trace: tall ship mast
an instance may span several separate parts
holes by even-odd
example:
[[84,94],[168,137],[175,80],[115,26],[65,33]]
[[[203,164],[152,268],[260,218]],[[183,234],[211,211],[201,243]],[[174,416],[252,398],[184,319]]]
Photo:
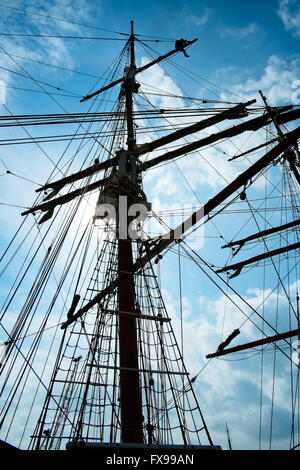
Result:
[[[188,259],[216,286],[235,310],[244,317],[229,320],[230,329],[206,351],[206,367],[223,360],[245,360],[256,356],[263,370],[273,353],[273,375],[268,375],[271,426],[275,428],[277,416],[275,412],[276,367],[284,368],[289,379],[290,421],[288,448],[299,448],[299,350],[300,326],[296,268],[299,261],[299,152],[297,144],[300,137],[300,127],[286,128],[300,117],[300,110],[287,106],[271,107],[261,91],[262,105],[257,105],[256,100],[218,103],[186,97],[187,107],[159,108],[152,104],[144,90],[143,75],[177,54],[188,55],[197,40],[178,39],[171,50],[140,66],[136,66],[136,43],[141,44],[132,21],[130,34],[105,84],[80,99],[82,103],[92,103],[87,113],[47,115],[48,122],[78,124],[78,129],[71,139],[73,144],[78,131],[84,133],[77,152],[82,151],[86,139],[90,139],[90,147],[78,170],[74,171],[72,161],[61,169],[58,164],[46,183],[38,185],[36,201],[22,212],[23,222],[1,257],[4,272],[22,245],[21,229],[33,225],[37,235],[26,256],[7,292],[1,310],[3,345],[1,364],[1,445],[33,450],[118,449],[159,449],[172,452],[218,450],[224,446],[211,431],[201,396],[201,371],[190,372],[186,365],[182,326],[184,309],[182,264]],[[167,224],[148,199],[144,180],[149,171],[209,149],[221,141],[232,140],[245,134],[266,132],[265,140],[244,152],[238,151],[229,158],[235,164],[254,154],[254,159],[211,197],[182,213],[183,218],[174,217],[175,225]],[[163,295],[161,267],[170,252],[178,256],[179,305],[177,318],[169,314]],[[228,221],[219,233],[222,244],[215,249],[217,261],[213,264],[205,259],[205,253],[190,246],[188,237],[205,229],[204,237],[217,227],[215,221],[225,215]],[[264,292],[258,305],[239,294],[235,280],[247,278],[248,271],[262,269],[265,288],[271,280],[274,287]],[[13,122],[44,124],[46,115],[27,116],[1,119],[7,127]],[[272,171],[280,176],[281,205],[279,218],[274,211],[279,183],[274,181]],[[259,416],[261,434],[266,412],[261,391]],[[117,89],[117,96],[109,113],[105,107]],[[226,419],[223,426],[231,448],[235,438],[230,438]],[[161,230],[153,235],[149,226],[152,219]],[[261,190],[261,181],[265,181],[265,198],[255,197]],[[94,206],[92,217],[86,208],[91,200]],[[185,99],[183,95],[171,97],[179,102]],[[269,315],[270,300],[275,310]],[[146,135],[150,127],[151,139]]]

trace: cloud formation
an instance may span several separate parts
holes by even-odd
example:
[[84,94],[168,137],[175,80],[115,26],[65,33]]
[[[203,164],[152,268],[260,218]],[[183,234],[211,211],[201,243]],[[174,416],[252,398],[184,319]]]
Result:
[[300,38],[300,6],[298,0],[279,0],[279,7],[277,13],[280,19],[281,19],[286,30],[290,32],[295,37]]
[[231,37],[239,39],[242,39],[247,37],[255,33],[259,30],[259,26],[255,23],[250,23],[250,24],[240,28],[233,28],[225,27],[221,29],[220,27],[219,32],[220,37],[224,38],[227,37]]
[[[5,26],[5,31],[9,33],[56,36],[71,34],[79,34],[81,30],[80,22],[91,22],[91,5],[85,0],[77,0],[73,1],[67,0],[41,1],[43,0],[25,2],[21,0],[14,3],[14,7],[1,8],[2,21]],[[0,36],[0,81],[5,84],[1,90],[1,101],[6,103],[7,95],[5,91],[5,86],[11,86],[19,79],[18,72],[28,78],[35,77],[38,65],[24,59],[28,58],[32,61],[49,63],[56,66],[74,67],[74,56],[71,43],[57,37],[50,37],[40,38],[28,37],[25,42],[23,36]],[[66,22],[62,17],[69,18]]]
[[[232,86],[230,90],[232,92],[236,95],[245,100],[256,98],[260,101],[258,90],[262,90],[267,97],[270,105],[276,106],[279,105],[291,104],[297,95],[297,91],[299,87],[297,83],[300,75],[300,56],[298,55],[290,57],[281,57],[277,55],[273,55],[268,58],[266,65],[259,76],[254,76],[254,73],[250,71],[249,76],[246,81]],[[224,92],[222,98],[229,97],[229,93],[227,96]],[[231,67],[230,73],[232,76],[233,72]]]
[[204,11],[202,15],[197,15],[191,12],[189,8],[186,5],[183,10],[186,22],[194,25],[199,27],[202,26],[207,23],[208,20],[210,16],[211,11],[207,8],[204,8]]

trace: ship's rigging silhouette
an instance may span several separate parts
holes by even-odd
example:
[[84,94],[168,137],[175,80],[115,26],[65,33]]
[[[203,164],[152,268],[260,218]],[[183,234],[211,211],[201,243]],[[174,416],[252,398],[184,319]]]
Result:
[[[209,361],[241,351],[254,351],[262,355],[272,349],[284,362],[291,386],[290,441],[287,448],[299,448],[299,381],[298,340],[300,336],[299,299],[295,286],[299,256],[299,187],[300,183],[298,142],[300,135],[300,127],[286,128],[300,118],[300,110],[290,105],[271,107],[261,91],[262,106],[258,106],[255,99],[242,102],[201,102],[188,98],[192,104],[186,110],[179,108],[157,109],[143,92],[143,73],[177,54],[188,56],[187,52],[197,40],[178,39],[172,50],[138,67],[135,58],[136,43],[140,42],[131,22],[131,30],[116,67],[121,74],[112,73],[106,85],[80,99],[96,104],[100,98],[118,90],[118,95],[112,110],[72,114],[1,116],[2,127],[34,125],[78,123],[78,133],[61,139],[91,141],[93,149],[78,171],[71,171],[71,165],[59,176],[57,170],[37,191],[37,199],[31,207],[21,213],[25,220],[33,220],[40,236],[31,247],[2,306],[1,323],[4,345],[1,363],[1,441],[34,450],[52,450],[88,447],[102,449],[105,445],[168,446],[197,450],[217,448],[201,402],[201,376],[191,376],[185,364],[183,351],[175,336],[162,294],[159,272],[166,253],[174,252],[196,263],[203,272],[237,305],[238,292],[230,284],[230,279],[240,277],[251,267],[269,267],[276,274],[275,293],[278,299],[284,296],[287,307],[285,320],[262,314],[263,308],[247,305],[248,319],[257,327],[257,338],[237,344],[243,329],[239,324],[206,354]],[[233,164],[253,152],[257,157],[223,188],[200,206],[190,211],[179,224],[169,228],[152,208],[144,189],[143,178],[149,170],[210,147],[224,140],[266,128],[268,139],[253,148],[232,156]],[[232,229],[232,236],[220,249],[231,251],[230,262],[213,266],[204,260],[205,255],[189,246],[189,235],[211,223],[238,204],[247,205],[253,223],[250,231]],[[271,169],[281,174],[284,206],[280,206],[281,218],[269,218],[271,196],[264,201],[263,223],[250,195],[255,193],[255,184],[265,178],[269,183],[267,172]],[[98,196],[95,212],[85,225],[80,206],[95,191]],[[142,133],[150,121],[165,122],[156,126],[162,135],[148,140]],[[147,224],[151,216],[165,229],[157,236],[147,235]],[[3,254],[1,262],[5,265],[13,254],[15,237]],[[63,312],[54,330],[51,318],[57,311],[59,304]],[[63,266],[59,278],[53,277],[55,265],[63,258]],[[21,290],[27,275],[33,279],[26,295]],[[48,234],[53,227],[52,244],[45,246]],[[96,133],[89,127],[96,123],[101,126]],[[20,290],[22,300],[12,308]],[[221,131],[217,126],[221,123],[227,124]],[[252,246],[258,249],[248,256]],[[27,143],[26,138],[14,143]],[[222,257],[215,248],[216,258]],[[274,312],[279,310],[274,301]],[[49,342],[49,331],[54,332]],[[77,233],[72,230],[75,222]]]

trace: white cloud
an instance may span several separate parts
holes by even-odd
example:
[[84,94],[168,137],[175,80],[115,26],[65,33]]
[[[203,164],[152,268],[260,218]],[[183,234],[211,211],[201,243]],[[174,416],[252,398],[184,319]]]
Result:
[[[204,186],[214,189],[229,183],[242,171],[250,164],[246,159],[233,164],[227,158],[259,145],[265,137],[260,131],[254,133],[246,132],[232,139],[217,143],[214,147],[202,149],[178,160],[175,165],[171,163],[151,170],[146,177],[146,183],[152,181],[156,178],[156,184],[151,186],[152,200],[159,195],[178,195],[182,203],[187,202],[187,198],[194,197],[191,191],[183,191],[182,187],[186,188],[186,183],[183,184],[181,171],[195,192],[199,192]],[[295,86],[300,73],[300,57],[282,58],[274,55],[270,57],[261,75],[256,77],[250,75],[245,82],[227,86],[234,95],[245,101],[256,98],[258,103],[262,102],[257,90],[261,89],[268,99],[270,105],[281,105],[290,104],[292,97],[297,94],[298,90]],[[173,80],[165,74],[161,66],[157,65],[143,76],[143,83],[150,85],[155,82],[160,90],[180,96],[181,92]],[[169,97],[156,97],[156,107],[180,106],[180,99]],[[211,127],[208,131],[212,133],[216,133],[229,126],[227,121],[216,126]],[[204,132],[190,136],[189,140],[198,139],[206,135]],[[225,100],[232,99],[232,95],[223,92],[220,98]],[[188,140],[182,140],[177,143],[184,145]],[[142,64],[146,63],[146,59],[142,58]],[[258,182],[264,184],[263,178]]]
[[4,81],[2,80],[0,80],[0,102],[5,103],[6,101],[6,85]]
[[[182,96],[181,90],[172,78],[168,76],[161,66],[157,64],[146,70],[140,75],[137,76],[137,81],[142,83],[142,90],[147,93],[148,92],[155,92],[163,94],[163,93],[171,95]],[[182,100],[178,98],[170,96],[156,96],[151,99],[154,105],[161,108],[176,107],[183,105]],[[151,61],[148,57],[142,57],[140,62],[140,66],[144,66]]]
[[[155,184],[150,187],[151,193],[149,197],[151,201],[158,196],[162,197],[164,193],[167,196],[176,194],[177,200],[180,199],[181,204],[198,202],[193,194],[191,190],[186,191],[187,187],[183,179],[181,172],[188,181],[191,187],[196,191],[205,185],[214,188],[227,184],[238,175],[238,170],[228,162],[222,151],[223,150],[232,154],[236,153],[236,147],[233,147],[231,143],[225,143],[204,150],[200,149],[200,152],[192,153],[176,162],[176,164],[171,164],[160,166],[148,172],[145,179],[146,184],[155,180]],[[143,73],[142,82],[142,88],[147,91],[154,82],[157,90],[178,96],[183,95],[180,89],[177,85],[164,71],[159,65],[156,65]],[[183,105],[182,100],[171,96],[159,96],[154,99],[155,104],[157,108],[179,107]],[[174,143],[184,145],[191,141],[204,137],[207,133],[197,133],[185,139],[178,140]],[[220,132],[220,126],[210,126],[209,132]],[[167,122],[177,124],[179,119],[167,118]],[[146,136],[144,141],[148,141],[156,136]],[[148,60],[143,57],[140,64],[144,65]],[[189,124],[185,117],[185,125]],[[157,156],[152,153],[151,158]],[[161,149],[159,155],[164,150]]]
[[[65,18],[74,23],[91,22],[91,6],[87,0],[67,0],[41,1],[43,0],[25,2],[21,0],[14,3],[14,8],[1,8],[1,18],[5,31],[9,33],[55,35],[80,34],[82,28],[77,24],[56,20],[49,18]],[[8,86],[13,85],[20,77],[14,73],[10,73],[7,69],[13,70],[26,76],[25,70],[32,76],[36,77],[38,65],[22,59],[22,57],[37,61],[49,63],[56,66],[74,67],[74,56],[71,49],[74,42],[67,41],[57,37],[39,38],[29,37],[25,40],[23,36],[1,37],[0,48],[0,66],[4,67],[0,72],[0,81]],[[2,102],[6,102],[7,97],[1,92]],[[25,11],[38,13],[36,15],[24,12]],[[8,97],[12,94],[7,92]]]
[[185,6],[183,10],[183,13],[185,17],[185,21],[189,23],[193,24],[196,26],[202,26],[207,23],[208,20],[211,12],[208,8],[205,8],[203,14],[199,16],[191,12],[187,6]]
[[224,27],[219,29],[219,33],[220,37],[224,38],[225,37],[231,37],[241,39],[248,37],[248,36],[258,32],[259,28],[259,26],[255,23],[250,23],[249,25],[239,28],[234,28]]
[[[259,350],[253,349],[218,359],[214,359],[205,367],[205,356],[217,349],[219,343],[227,337],[234,329],[239,328],[245,317],[223,294],[214,298],[204,296],[198,297],[198,304],[188,305],[189,315],[183,318],[184,356],[187,368],[192,378],[201,371],[194,385],[201,408],[215,443],[227,448],[225,429],[225,422],[229,423],[232,439],[237,449],[255,449],[259,430],[260,410],[260,388],[262,376],[262,448],[268,448],[269,427],[273,390],[274,384],[274,422],[278,422],[277,434],[273,438],[273,448],[285,448],[288,444],[290,431],[283,428],[284,424],[279,420],[284,418],[287,424],[291,406],[290,383],[286,378],[290,366],[288,360],[278,352],[276,362],[276,373],[273,377],[273,360],[274,349],[270,346],[264,353],[264,370],[260,370],[261,356]],[[265,298],[264,311],[267,321],[274,313],[274,306],[277,300],[277,293],[273,293],[269,290],[254,289],[248,291],[244,298],[256,310]],[[179,301],[164,289],[163,294],[176,337],[181,338],[181,322],[179,312]],[[261,332],[249,320],[241,329],[241,334],[232,342],[232,346],[261,338]],[[237,295],[231,295],[232,300],[248,314],[252,312]],[[283,313],[287,311],[287,302],[282,294],[278,294]],[[261,321],[255,313],[252,319],[260,325]],[[225,307],[226,314],[223,332],[223,320]],[[291,286],[291,291],[295,291],[296,283]],[[192,313],[197,311],[197,317]]]
[[300,38],[300,6],[298,0],[279,0],[279,9],[276,11],[280,19],[281,19],[286,30],[291,32],[294,37]]
[[[297,79],[299,79],[300,73],[300,56],[296,56],[284,58],[275,55],[269,56],[269,58],[261,76],[257,77],[250,76],[244,83],[234,85],[231,89],[232,92],[245,100],[256,98],[260,104],[261,100],[257,90],[262,90],[265,96],[267,97],[269,104],[273,106],[291,104],[293,98],[297,93]],[[229,96],[224,93],[221,97],[226,98]]]

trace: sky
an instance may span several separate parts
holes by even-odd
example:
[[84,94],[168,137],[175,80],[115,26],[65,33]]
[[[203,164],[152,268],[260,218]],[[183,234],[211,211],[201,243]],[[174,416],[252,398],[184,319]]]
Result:
[[[32,114],[88,112],[91,103],[80,103],[80,98],[102,86],[104,74],[124,45],[123,33],[130,33],[130,21],[134,20],[134,30],[141,40],[159,38],[159,42],[144,42],[153,49],[136,47],[136,61],[139,66],[172,49],[176,39],[199,40],[188,49],[189,58],[180,53],[173,61],[147,71],[140,78],[143,87],[152,86],[170,93],[211,100],[235,103],[255,98],[258,106],[263,106],[258,90],[262,90],[271,106],[300,105],[300,0],[244,0],[178,1],[154,0],[150,2],[91,0],[12,1],[8,4],[0,3],[0,90],[1,116]],[[263,395],[260,394],[260,358],[245,360],[213,361],[206,365],[205,354],[215,351],[220,341],[243,323],[244,318],[238,310],[190,260],[183,260],[182,269],[186,273],[183,279],[184,352],[188,369],[195,375],[205,366],[195,385],[202,411],[215,442],[227,448],[225,422],[229,427],[234,448],[256,448],[260,432],[262,448],[269,448],[269,428],[274,389],[277,393],[277,413],[274,417],[272,443],[274,448],[287,448],[290,442],[291,424],[288,417],[291,391],[283,373],[289,371],[290,363],[284,358],[275,358],[272,350],[265,362]],[[22,220],[20,213],[24,207],[31,207],[36,196],[37,184],[46,181],[50,173],[60,174],[56,166],[66,169],[75,152],[75,144],[68,146],[66,141],[34,144],[5,145],[4,139],[36,137],[64,133],[58,126],[31,128],[2,128],[0,135],[0,176],[1,252],[6,247]],[[197,205],[206,201],[248,167],[250,161],[245,159],[234,164],[228,163],[228,158],[261,142],[265,135],[261,132],[256,135],[238,137],[233,144],[225,142],[202,153],[178,160],[177,164],[158,167],[145,176],[145,191],[156,212]],[[234,214],[229,222],[227,216],[206,229],[204,243],[198,237],[188,241],[209,264],[221,267],[229,255],[220,249],[225,240],[233,239],[232,231],[242,237],[249,234],[245,215]],[[276,270],[285,266],[271,266],[271,273],[238,277],[232,284],[254,309],[265,299],[265,313],[270,319],[277,302],[277,312],[283,313],[288,305],[283,291],[273,292]],[[175,332],[180,335],[178,284],[178,264],[176,254],[170,254],[162,267],[162,289]],[[275,168],[269,170],[268,179],[256,183],[256,196],[278,197],[280,178]],[[15,265],[10,264],[1,279],[1,295],[4,299],[17,271]],[[243,327],[241,342],[257,339],[259,332],[249,320]],[[181,99],[152,97],[156,106],[167,107],[182,105]],[[70,172],[77,171],[83,160],[84,147],[76,155]],[[291,295],[295,298],[297,279],[293,270],[288,283]],[[231,299],[243,309],[251,313],[235,292],[231,292]],[[279,315],[278,323],[285,332],[288,328],[288,319]],[[273,370],[266,367],[277,361],[278,369],[274,387]],[[22,262],[24,255],[21,249],[17,254],[17,264]],[[279,216],[274,211],[273,224],[280,223]],[[74,36],[102,38],[106,39],[75,39]],[[259,431],[259,409],[264,423]],[[71,126],[64,126],[65,133],[72,132]],[[16,315],[17,306],[11,315]]]

